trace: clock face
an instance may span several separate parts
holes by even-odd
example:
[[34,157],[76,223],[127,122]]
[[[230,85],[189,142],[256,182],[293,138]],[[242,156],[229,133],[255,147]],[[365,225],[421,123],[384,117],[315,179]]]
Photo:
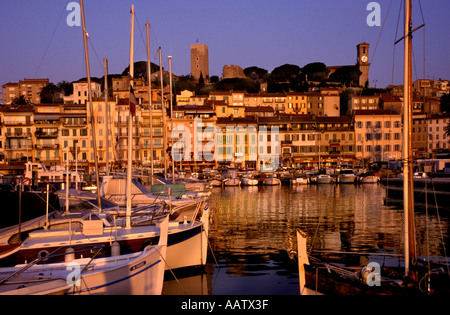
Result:
[[361,59],[361,61],[365,63],[366,61],[367,63],[368,57],[366,56],[362,56]]

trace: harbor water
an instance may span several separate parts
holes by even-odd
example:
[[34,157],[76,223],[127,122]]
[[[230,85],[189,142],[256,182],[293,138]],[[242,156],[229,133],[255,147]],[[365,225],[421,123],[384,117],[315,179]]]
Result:
[[[209,238],[210,242],[209,263],[204,274],[166,281],[164,285],[163,294],[222,295],[299,295],[298,268],[295,258],[297,249],[296,228],[302,228],[310,237],[310,246],[316,250],[345,252],[403,253],[403,212],[399,206],[386,206],[386,189],[381,184],[347,185],[335,185],[279,186],[259,186],[214,188],[210,200],[212,215]],[[442,207],[416,208],[416,222],[417,248],[420,256],[445,256],[450,242],[450,230],[449,209]]]

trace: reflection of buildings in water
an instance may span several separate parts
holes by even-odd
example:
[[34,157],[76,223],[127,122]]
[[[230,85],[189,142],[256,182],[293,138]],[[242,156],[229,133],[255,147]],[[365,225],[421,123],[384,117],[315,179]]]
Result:
[[[273,253],[283,250],[296,250],[295,230],[300,227],[310,235],[318,234],[319,245],[324,244],[343,251],[389,251],[402,252],[403,236],[402,228],[403,212],[399,210],[383,205],[384,190],[378,185],[311,185],[307,186],[228,187],[214,192],[213,197],[217,201],[215,223],[210,235],[216,250],[237,253]],[[431,246],[432,252],[436,252],[440,247],[439,222],[432,219],[429,223]],[[425,240],[425,218],[419,215],[417,221],[418,226],[419,246],[424,248]],[[447,227],[448,219],[442,224]],[[448,229],[443,234],[448,235]],[[338,246],[334,239],[340,242]]]
[[430,211],[426,209],[416,207],[415,215],[416,229],[416,238],[419,256],[444,256],[448,255],[450,240],[450,225],[448,216],[444,218],[434,210]]

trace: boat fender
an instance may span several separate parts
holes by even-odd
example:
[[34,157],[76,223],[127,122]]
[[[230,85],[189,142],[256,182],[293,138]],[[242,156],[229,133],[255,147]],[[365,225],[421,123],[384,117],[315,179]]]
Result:
[[120,245],[119,243],[115,241],[111,246],[111,254],[112,258],[114,256],[119,256],[120,254]]
[[65,254],[65,262],[71,262],[75,259],[75,255],[74,250],[72,247],[70,247],[66,249]]

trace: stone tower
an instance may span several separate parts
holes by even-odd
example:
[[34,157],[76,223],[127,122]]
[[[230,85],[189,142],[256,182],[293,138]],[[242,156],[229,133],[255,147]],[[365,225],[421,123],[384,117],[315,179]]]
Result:
[[197,44],[191,44],[191,75],[198,81],[201,74],[205,82],[209,81],[209,59],[208,46],[204,44]]
[[369,59],[369,48],[370,44],[364,42],[358,45],[357,46],[357,66],[358,68],[361,72],[362,73],[359,79],[359,85],[364,87],[367,82],[367,86],[369,86],[369,70],[370,66]]

